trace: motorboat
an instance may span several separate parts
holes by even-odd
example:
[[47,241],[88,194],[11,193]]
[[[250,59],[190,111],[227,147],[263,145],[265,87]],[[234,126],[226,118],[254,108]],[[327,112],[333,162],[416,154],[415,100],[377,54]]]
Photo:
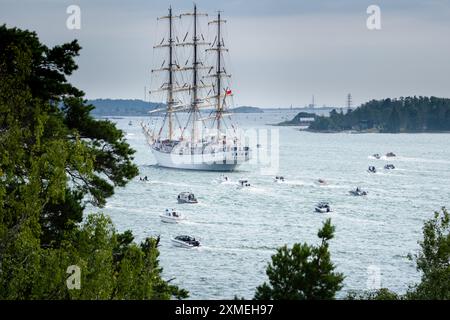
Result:
[[386,155],[386,157],[397,157],[395,156],[397,155],[392,152],[388,152]]
[[323,185],[327,185],[328,184],[326,180],[319,178],[317,181],[318,184]]
[[283,183],[285,182],[285,178],[282,176],[276,176],[274,180],[274,182],[279,183]]
[[185,220],[185,217],[173,209],[172,210],[166,209],[164,213],[162,214],[160,214],[161,221],[167,223],[177,223],[183,220]]
[[174,246],[186,248],[191,248],[198,247],[200,246],[200,242],[193,237],[186,235],[180,235],[171,239],[172,242]]
[[315,210],[316,212],[323,213],[331,212],[332,211],[330,206],[328,202],[321,202],[316,205]]
[[132,121],[129,121],[128,125],[131,126],[132,126]]
[[358,187],[354,190],[349,191],[350,194],[354,196],[365,196],[369,193],[368,192],[363,190]]
[[232,180],[226,175],[222,174],[219,179],[219,182],[222,183],[228,183]]
[[374,157],[376,159],[380,159],[381,158],[380,154],[376,153],[378,154],[373,154],[372,157]]
[[395,169],[395,166],[392,164],[386,164],[384,167],[384,169],[389,170]]
[[243,188],[250,187],[251,185],[248,180],[244,179],[240,179],[238,182],[238,188]]
[[177,196],[178,203],[189,203],[191,204],[198,203],[198,202],[194,194],[190,192],[182,192]]
[[376,173],[377,172],[375,167],[373,166],[369,166],[368,170],[366,170],[370,173]]

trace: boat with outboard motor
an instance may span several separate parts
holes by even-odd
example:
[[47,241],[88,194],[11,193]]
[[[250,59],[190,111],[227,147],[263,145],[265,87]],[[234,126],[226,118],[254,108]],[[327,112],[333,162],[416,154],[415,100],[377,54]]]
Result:
[[177,197],[177,199],[178,203],[182,204],[186,203],[193,204],[198,203],[198,202],[194,194],[190,192],[181,192]]
[[231,182],[231,179],[226,175],[222,174],[218,179],[218,182],[221,183],[227,183]]
[[238,188],[244,188],[251,187],[251,185],[249,181],[245,179],[239,179],[238,184]]
[[282,176],[277,176],[274,178],[274,182],[279,183],[283,183],[285,182],[285,178]]
[[173,245],[178,247],[189,248],[193,248],[198,247],[200,246],[200,242],[193,237],[192,237],[188,235],[180,235],[171,239]]
[[316,205],[315,210],[316,212],[323,213],[331,212],[332,211],[330,206],[328,202],[321,202]]
[[389,157],[387,158],[392,157],[396,157],[396,154],[392,152],[388,152],[386,155],[386,157]]
[[160,214],[161,221],[167,223],[177,223],[183,220],[185,220],[185,217],[180,213],[179,213],[173,209],[172,210],[166,209],[164,213],[162,214]]
[[358,187],[354,190],[350,190],[349,193],[354,196],[365,196],[369,193],[368,192],[363,190]]

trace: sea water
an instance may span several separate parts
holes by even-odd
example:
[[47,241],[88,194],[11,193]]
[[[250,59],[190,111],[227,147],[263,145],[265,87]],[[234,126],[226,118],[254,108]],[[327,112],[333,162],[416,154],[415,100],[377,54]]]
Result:
[[[238,171],[227,174],[232,182],[220,183],[220,173],[166,169],[157,166],[138,124],[144,118],[130,117],[112,120],[125,131],[126,139],[136,151],[135,162],[139,168],[141,177],[147,176],[150,181],[144,182],[137,177],[124,188],[118,188],[102,211],[110,216],[119,231],[132,230],[138,242],[149,236],[160,236],[160,259],[164,278],[188,290],[192,299],[231,299],[235,296],[252,299],[256,287],[268,279],[264,271],[277,248],[286,244],[303,243],[318,244],[317,232],[326,218],[330,218],[336,227],[335,238],[331,240],[331,257],[338,271],[345,274],[344,289],[337,295],[342,298],[350,290],[366,290],[379,285],[401,293],[421,278],[414,265],[406,256],[417,252],[423,223],[443,206],[450,207],[450,134],[356,134],[344,133],[328,134],[303,132],[294,127],[275,127],[268,125],[292,118],[296,111],[270,111],[262,114],[239,114],[234,118],[241,127],[279,130],[279,169],[277,174],[285,177],[286,183],[275,183],[272,175],[262,175],[257,166],[244,166]],[[192,235],[201,241],[201,247],[194,249],[177,248],[172,245],[170,239],[181,234]],[[183,213],[188,219],[180,224],[164,224],[158,216],[167,208],[173,208]],[[177,195],[183,191],[192,191],[199,200],[199,204],[177,204]],[[323,214],[314,212],[314,205],[320,201],[328,201],[334,212]],[[369,192],[366,197],[353,197],[347,192],[358,186]],[[383,155],[392,150],[398,157],[378,160],[370,156],[375,153]],[[239,178],[246,178],[252,184],[251,188],[238,189],[236,184]],[[367,173],[368,165],[374,165],[379,171],[375,174]],[[386,163],[394,163],[396,170],[383,170]],[[327,186],[315,182],[320,178],[327,180]]]

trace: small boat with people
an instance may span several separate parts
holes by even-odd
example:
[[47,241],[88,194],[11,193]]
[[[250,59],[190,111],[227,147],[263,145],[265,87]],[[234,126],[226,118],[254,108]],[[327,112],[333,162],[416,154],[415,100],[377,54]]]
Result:
[[323,213],[331,212],[332,211],[330,206],[328,202],[323,202],[325,201],[321,202],[320,202],[316,205],[315,210],[316,212]]
[[319,178],[317,181],[318,184],[321,185],[327,185],[328,184],[326,180]]
[[365,196],[369,193],[368,192],[361,189],[361,188],[358,187],[354,190],[350,190],[349,193],[354,196]]
[[198,247],[200,246],[200,242],[193,237],[192,237],[188,235],[180,235],[171,239],[172,242],[174,246],[186,248],[193,248]]
[[249,181],[245,179],[239,179],[238,184],[238,188],[244,188],[251,187],[251,185]]
[[178,203],[182,204],[186,203],[193,204],[198,203],[198,202],[194,194],[190,192],[181,192],[177,197],[177,199]]
[[222,183],[228,183],[232,180],[226,175],[222,174],[219,179],[219,182]]
[[396,157],[396,154],[392,152],[388,152],[386,155],[386,157],[389,157],[387,158],[392,157]]
[[377,154],[373,154],[372,157],[379,160],[381,158],[380,154],[376,153]]
[[375,167],[373,166],[369,166],[367,171],[370,173],[376,173],[377,171]]
[[384,167],[384,169],[388,170],[392,170],[396,168],[395,167],[393,164],[386,164]]
[[282,176],[276,176],[274,180],[274,182],[279,183],[283,183],[285,182],[285,178]]
[[166,209],[164,213],[162,214],[160,214],[161,221],[167,223],[177,223],[183,220],[185,220],[185,217],[180,213],[179,213],[173,209],[172,210]]

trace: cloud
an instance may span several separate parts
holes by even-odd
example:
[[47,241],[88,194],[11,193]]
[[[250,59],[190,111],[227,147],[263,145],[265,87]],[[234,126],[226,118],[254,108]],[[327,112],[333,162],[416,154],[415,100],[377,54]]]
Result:
[[[337,105],[344,104],[347,92],[353,93],[355,104],[374,98],[415,94],[450,96],[449,65],[450,43],[448,36],[450,29],[450,1],[389,0],[375,1],[382,9],[382,31],[370,31],[365,28],[367,6],[375,2],[363,0],[333,0],[311,1],[279,0],[233,0],[223,1],[197,0],[198,9],[214,14],[215,10],[222,9],[228,22],[227,44],[229,44],[235,97],[237,104],[263,106],[297,106],[309,103],[314,93],[318,104]],[[156,41],[156,17],[165,14],[170,1],[131,0],[127,2],[116,0],[79,1],[35,0],[0,0],[0,19],[9,25],[36,30],[43,41],[51,46],[77,37],[83,47],[79,61],[80,68],[72,78],[73,82],[87,93],[87,97],[144,98],[144,86],[149,87],[150,69],[153,64],[152,46]],[[65,27],[66,9],[69,4],[79,4],[82,11],[82,30],[72,31]],[[171,4],[176,12],[191,10],[192,2],[183,0],[172,0]]]

